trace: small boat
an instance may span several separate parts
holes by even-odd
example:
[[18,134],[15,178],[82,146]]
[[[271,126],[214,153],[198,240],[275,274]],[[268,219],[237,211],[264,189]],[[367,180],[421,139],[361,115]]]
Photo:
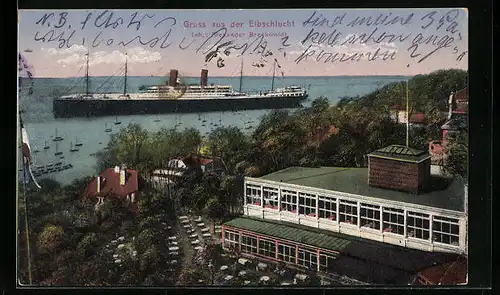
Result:
[[205,124],[200,125],[205,127],[207,125]]
[[98,144],[102,144],[102,142],[98,142]]
[[107,123],[105,123],[105,130],[103,131],[107,132],[111,132],[112,130],[112,129],[107,127]]
[[48,168],[54,166],[52,165],[54,164],[50,163],[45,166]]
[[55,130],[55,134],[53,140],[54,141],[62,141],[64,138],[60,136],[57,135],[57,127]]
[[75,146],[78,147],[82,146],[84,144],[80,142],[79,142],[77,137],[75,141]]
[[53,154],[56,156],[64,154],[62,153],[64,152],[58,151],[58,146],[56,143],[56,152]]
[[66,157],[62,156],[61,155],[60,159],[64,159]]
[[33,153],[39,153],[39,150],[35,149],[34,151],[33,149]]
[[36,165],[36,169],[42,169],[46,167],[42,165],[38,165],[37,167]]
[[73,147],[72,141],[70,144],[72,144],[70,146],[70,150],[68,151],[72,152],[76,152],[80,150],[79,149],[75,147]]
[[54,164],[55,166],[62,165],[62,162],[57,162]]
[[158,119],[155,119],[154,122],[160,122],[162,120]]
[[202,120],[202,123],[206,123],[207,122],[204,118],[204,120]]
[[121,121],[118,121],[118,119],[116,116],[114,124],[117,125],[121,124]]
[[45,145],[44,148],[45,150],[51,148],[47,145],[47,141],[45,141]]

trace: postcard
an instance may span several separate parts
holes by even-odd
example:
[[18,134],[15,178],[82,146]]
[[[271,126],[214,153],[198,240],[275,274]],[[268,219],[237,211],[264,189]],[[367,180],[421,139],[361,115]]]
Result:
[[18,127],[17,275],[19,287],[142,287],[271,286],[285,288],[297,286],[348,286],[464,285],[468,283],[468,175],[468,10],[463,8],[417,9],[169,10],[19,10]]

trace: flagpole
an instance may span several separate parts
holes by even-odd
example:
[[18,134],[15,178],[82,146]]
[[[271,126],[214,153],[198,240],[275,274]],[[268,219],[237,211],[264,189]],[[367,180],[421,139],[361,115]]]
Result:
[[25,223],[26,246],[28,267],[28,280],[30,285],[32,285],[32,278],[31,259],[30,240],[29,236],[28,215],[28,209],[27,211],[28,202],[26,196],[26,169],[25,160],[22,151],[23,142],[22,121],[21,115],[19,113],[20,127],[20,136],[21,140],[20,144],[21,148],[20,152],[22,161],[21,162],[23,169],[23,196],[25,203],[24,205]]
[[409,115],[409,106],[408,89],[408,80],[406,80],[406,115],[407,119],[406,126],[406,147],[409,147],[409,124],[410,120]]

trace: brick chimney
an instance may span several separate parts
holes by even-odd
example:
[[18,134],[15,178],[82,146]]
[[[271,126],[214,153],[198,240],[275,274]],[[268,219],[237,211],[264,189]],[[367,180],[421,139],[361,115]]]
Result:
[[170,86],[175,86],[177,85],[178,71],[176,69],[172,69],[170,72],[170,76],[169,83]]
[[97,176],[97,187],[96,192],[99,193],[100,193],[101,189],[101,177],[99,176]]
[[206,85],[207,87],[208,77],[208,70],[206,69],[202,69],[201,72],[201,77],[200,84],[203,89]]
[[126,170],[125,168],[121,168],[120,172],[119,170],[120,176],[120,185],[125,185],[125,179],[126,181],[125,176]]
[[399,145],[392,145],[373,152],[368,155],[368,184],[371,186],[396,190],[409,192],[414,194],[418,194],[426,189],[429,182],[430,176],[431,159],[430,155],[426,152]]
[[452,114],[455,109],[456,102],[455,99],[455,93],[453,92],[452,91],[449,97],[449,102],[448,100],[449,108],[448,115],[447,119],[450,120],[452,116]]

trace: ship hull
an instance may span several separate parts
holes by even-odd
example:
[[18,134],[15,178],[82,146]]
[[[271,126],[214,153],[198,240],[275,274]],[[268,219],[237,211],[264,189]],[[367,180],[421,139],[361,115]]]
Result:
[[109,99],[54,99],[53,104],[53,111],[55,118],[84,117],[114,116],[121,115],[138,115],[143,114],[196,113],[230,111],[252,110],[269,109],[296,108],[302,107],[301,102],[307,98],[307,96],[285,97],[278,97],[258,97],[238,99],[183,99],[125,99],[121,100]]

